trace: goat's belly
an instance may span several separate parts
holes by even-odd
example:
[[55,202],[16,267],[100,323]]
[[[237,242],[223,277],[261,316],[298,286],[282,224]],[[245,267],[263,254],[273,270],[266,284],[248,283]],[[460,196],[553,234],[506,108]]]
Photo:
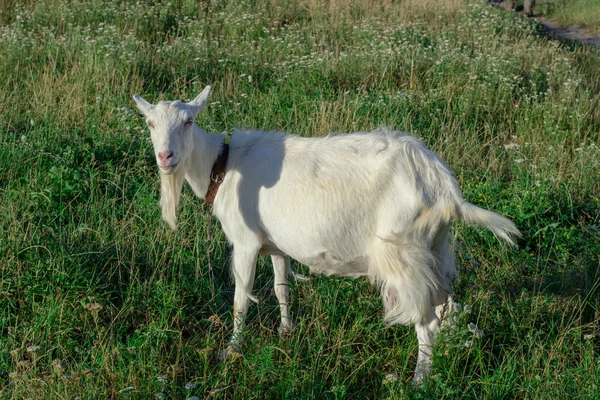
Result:
[[369,265],[369,258],[366,256],[358,257],[351,260],[343,260],[339,257],[327,252],[323,252],[313,256],[307,256],[291,254],[287,254],[281,250],[274,243],[266,241],[260,249],[261,254],[270,256],[275,255],[288,255],[299,262],[305,265],[310,269],[310,273],[328,276],[347,276],[355,278],[362,276],[366,276]]
[[312,274],[322,274],[326,276],[339,276],[356,277],[367,276],[369,261],[368,257],[364,256],[349,260],[343,260],[336,256],[330,253],[321,253],[315,256],[307,257],[295,258],[300,262],[308,266]]
[[261,254],[266,255],[287,255],[282,251],[273,243],[269,241],[265,241],[259,251]]
[[323,252],[316,255],[311,256],[287,254],[273,243],[266,240],[259,252],[264,255],[288,255],[303,264],[308,266],[312,274],[321,274],[327,276],[336,276],[359,277],[367,275],[369,260],[367,256],[356,257],[350,260],[343,260],[339,257],[327,252]]

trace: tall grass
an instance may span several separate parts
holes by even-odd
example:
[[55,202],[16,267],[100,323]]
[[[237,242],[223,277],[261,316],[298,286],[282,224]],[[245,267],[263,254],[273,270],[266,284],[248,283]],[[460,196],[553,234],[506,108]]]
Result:
[[[586,48],[568,49],[544,38],[532,22],[472,0],[336,1],[293,0],[197,2],[182,0],[163,2],[42,0],[40,2],[0,2],[0,221],[0,398],[146,398],[160,394],[173,398],[432,398],[596,398],[600,392],[600,272],[599,88],[600,55]],[[320,136],[329,132],[367,130],[384,125],[418,135],[455,169],[467,200],[513,218],[524,234],[517,251],[503,247],[488,233],[458,225],[454,230],[460,271],[453,297],[473,310],[456,314],[455,326],[444,330],[436,350],[433,375],[421,391],[408,385],[418,352],[412,328],[383,326],[379,296],[364,280],[318,278],[306,283],[290,283],[297,328],[285,338],[277,335],[278,311],[269,259],[260,259],[255,293],[262,302],[251,308],[242,358],[223,363],[214,359],[231,335],[233,286],[229,278],[227,242],[217,226],[213,225],[213,244],[206,242],[206,219],[200,203],[186,188],[182,204],[179,230],[173,234],[159,219],[157,173],[146,128],[134,109],[130,95],[141,92],[147,100],[192,99],[207,83],[214,86],[210,107],[196,121],[211,133],[241,126],[286,130],[304,136]],[[484,331],[479,340],[468,327],[471,322]],[[399,373],[397,383],[385,379],[387,373]]]

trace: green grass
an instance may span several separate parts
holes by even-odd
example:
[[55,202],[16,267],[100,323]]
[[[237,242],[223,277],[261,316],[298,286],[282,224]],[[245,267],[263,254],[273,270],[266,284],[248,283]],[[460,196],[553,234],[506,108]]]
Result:
[[[582,46],[570,50],[540,36],[535,25],[523,18],[471,0],[354,1],[321,3],[309,0],[195,2],[184,0],[164,2],[42,0],[0,3],[0,293],[0,398],[148,398],[162,392],[170,398],[449,398],[598,398],[600,394],[600,176],[600,54]],[[242,358],[223,363],[215,361],[217,352],[225,347],[231,333],[233,285],[229,276],[227,243],[217,224],[213,224],[212,271],[208,268],[205,215],[200,203],[186,187],[176,234],[160,221],[157,172],[146,127],[135,111],[131,95],[138,92],[151,101],[194,98],[207,83],[214,86],[210,107],[196,121],[211,133],[241,126],[286,130],[303,136],[319,136],[331,131],[367,130],[384,125],[416,134],[453,166],[467,200],[511,217],[525,234],[516,251],[498,243],[490,233],[460,225],[454,226],[455,246],[461,274],[455,285],[454,299],[473,308],[457,315],[456,328],[442,331],[430,381],[419,391],[409,385],[416,358],[416,339],[412,327],[384,327],[378,293],[364,280],[317,277],[308,283],[291,283],[292,307],[298,326],[288,337],[277,336],[279,313],[268,259],[260,258],[255,293],[261,302],[251,307]],[[483,339],[474,338],[467,325],[472,322],[484,331]],[[387,373],[399,373],[398,382],[385,383]]]
[[589,30],[596,33],[600,33],[600,5],[597,0],[559,0],[554,3],[543,3],[538,5],[539,10],[543,15],[556,21],[560,26],[564,28],[575,25]]

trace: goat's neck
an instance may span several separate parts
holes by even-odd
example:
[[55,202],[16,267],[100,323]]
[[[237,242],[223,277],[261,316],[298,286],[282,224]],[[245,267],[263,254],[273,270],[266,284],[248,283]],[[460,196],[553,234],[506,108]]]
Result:
[[196,195],[201,198],[205,198],[210,182],[210,177],[213,166],[217,158],[223,142],[225,138],[225,134],[209,134],[196,126],[193,139],[194,147],[192,152],[186,163],[186,173],[185,177],[191,187]]

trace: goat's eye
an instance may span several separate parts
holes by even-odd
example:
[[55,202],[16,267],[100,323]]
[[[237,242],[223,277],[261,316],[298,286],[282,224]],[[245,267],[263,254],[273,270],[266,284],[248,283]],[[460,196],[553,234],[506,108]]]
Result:
[[185,126],[189,126],[192,125],[193,121],[192,119],[188,119],[185,123]]
[[147,121],[147,124],[149,128],[154,128],[154,122],[152,121]]

